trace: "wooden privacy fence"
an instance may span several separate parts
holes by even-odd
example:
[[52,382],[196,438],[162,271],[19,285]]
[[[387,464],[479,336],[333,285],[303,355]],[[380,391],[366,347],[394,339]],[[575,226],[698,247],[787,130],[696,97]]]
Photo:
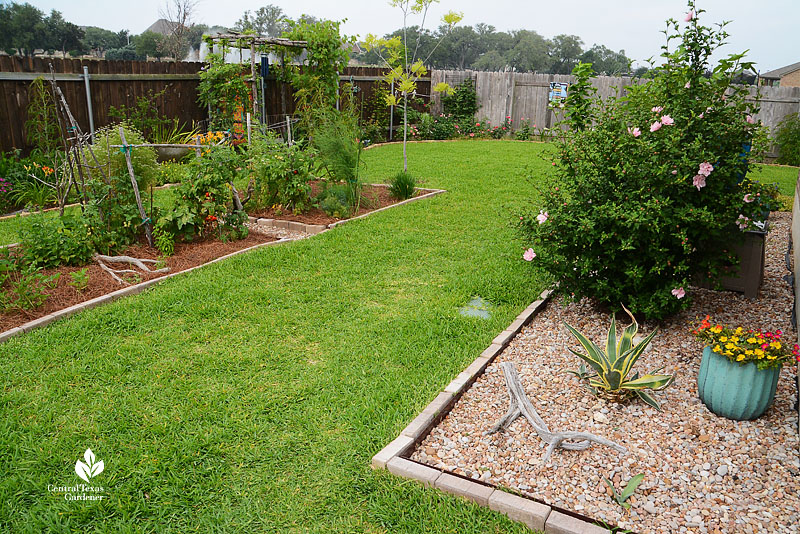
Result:
[[[48,58],[26,58],[14,56],[0,56],[0,152],[15,149],[28,150],[24,128],[29,100],[30,83],[39,76],[50,78],[49,64],[53,65],[57,81],[82,131],[87,132],[115,122],[108,112],[110,107],[134,106],[138,98],[166,91],[155,103],[161,117],[174,118],[187,125],[206,120],[209,112],[197,103],[200,70],[205,64],[201,62],[160,62],[118,61]],[[268,124],[281,124],[295,112],[294,90],[290,85],[268,76],[264,81],[264,110]],[[340,75],[340,86],[352,83],[357,89],[355,99],[357,106],[366,112],[378,86],[382,84],[383,69],[375,67],[348,67]],[[430,77],[418,82],[418,93],[430,95]]]
[[114,121],[108,114],[110,106],[133,106],[137,98],[166,89],[165,95],[157,99],[156,105],[162,116],[173,117],[186,124],[205,119],[207,112],[196,103],[197,96],[198,72],[204,63],[88,60],[8,56],[0,56],[0,150],[5,151],[15,148],[27,149],[24,126],[27,116],[30,83],[38,76],[50,77],[49,65],[52,64],[59,85],[75,118],[84,132],[91,130],[89,107],[91,102],[91,116],[94,127],[99,128]]
[[[443,82],[455,86],[467,79],[474,80],[480,108],[476,115],[477,119],[488,119],[492,125],[502,124],[505,118],[511,116],[515,129],[523,119],[540,128],[551,128],[555,122],[554,113],[547,108],[550,82],[575,82],[574,76],[508,72],[450,71],[432,70],[431,75],[431,85]],[[755,116],[773,132],[782,119],[789,114],[800,112],[800,87],[753,87],[748,88],[753,99],[760,90],[760,112]],[[592,84],[598,91],[598,95],[604,99],[616,95],[623,96],[626,92],[625,88],[635,83],[644,83],[648,81],[629,77],[617,77],[599,76],[592,79]],[[434,95],[432,108],[435,113],[441,112],[441,95]]]

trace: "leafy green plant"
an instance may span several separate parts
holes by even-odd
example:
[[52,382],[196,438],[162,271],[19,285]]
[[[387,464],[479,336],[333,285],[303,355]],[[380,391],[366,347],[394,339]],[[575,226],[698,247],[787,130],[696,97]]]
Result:
[[514,133],[514,138],[518,140],[524,141],[533,140],[536,134],[536,126],[531,124],[528,119],[523,118],[521,121],[520,126]]
[[800,114],[794,113],[786,116],[778,125],[775,135],[775,139],[779,149],[779,157],[777,162],[781,164],[800,166]]
[[88,286],[89,281],[89,277],[88,268],[84,268],[77,271],[70,272],[70,279],[67,283],[74,288],[79,291],[84,291]]
[[174,255],[174,242],[175,238],[173,234],[168,231],[161,225],[156,225],[153,231],[154,244],[162,255],[168,257]]
[[[85,171],[95,182],[108,182],[111,177],[126,177],[130,184],[130,179],[124,149],[112,147],[123,145],[119,131],[122,126],[128,145],[137,145],[146,143],[142,133],[130,124],[123,122],[118,124],[113,124],[96,131],[91,154],[88,149],[84,149],[83,159],[90,167]],[[130,150],[131,163],[140,191],[144,191],[156,181],[159,171],[156,152],[152,147],[137,147]]]
[[238,235],[247,233],[241,228],[248,218],[239,216],[233,218],[229,217],[234,208],[228,208],[233,202],[231,185],[238,174],[241,158],[232,147],[224,146],[214,146],[209,149],[205,156],[193,159],[189,167],[190,177],[179,186],[171,190],[173,194],[173,202],[171,207],[159,216],[157,224],[161,232],[165,232],[184,240],[191,240],[197,237],[211,235],[223,236],[228,234],[235,225]]
[[57,195],[55,190],[48,185],[37,180],[31,179],[26,181],[19,181],[9,195],[15,205],[24,207],[35,210],[41,210],[51,206],[57,201]]
[[463,121],[467,123],[472,123],[479,108],[478,99],[473,78],[468,78],[454,88],[450,94],[445,93],[442,97],[442,102],[444,113],[453,117],[458,121]]
[[108,112],[109,116],[119,122],[125,122],[135,129],[142,133],[145,138],[155,143],[164,142],[157,139],[155,133],[173,126],[177,127],[177,121],[163,116],[159,110],[157,104],[158,100],[163,98],[167,89],[154,93],[150,89],[146,95],[136,98],[134,106],[123,105],[118,108],[110,106]]
[[207,68],[200,72],[200,82],[198,86],[198,102],[205,107],[211,107],[211,121],[210,128],[224,130],[232,129],[234,114],[238,106],[246,106],[250,96],[250,92],[244,77],[244,68],[241,64],[226,63],[220,54],[209,54],[206,59],[209,64]]
[[631,507],[630,503],[626,502],[634,493],[644,478],[644,474],[639,474],[632,477],[628,482],[622,492],[618,494],[612,482],[603,476],[603,479],[611,490],[614,500],[622,507],[627,510]]
[[352,204],[350,198],[350,189],[345,186],[337,184],[328,185],[321,190],[316,199],[318,207],[329,216],[339,218],[347,218],[351,216],[352,210]]
[[167,161],[159,165],[159,173],[156,182],[157,185],[173,184],[181,183],[186,179],[189,166],[184,164]]
[[636,345],[633,340],[638,330],[638,324],[632,314],[623,307],[633,322],[619,334],[613,315],[604,349],[599,347],[573,327],[565,323],[568,329],[579,342],[586,352],[582,353],[570,348],[570,352],[579,357],[597,373],[597,377],[589,378],[589,385],[597,392],[617,402],[621,402],[635,395],[650,406],[660,410],[659,404],[645,389],[661,390],[670,385],[675,375],[646,374],[640,377],[638,371],[628,378],[636,362],[657,332],[655,330]]
[[38,76],[30,85],[28,91],[28,101],[27,114],[28,118],[25,123],[25,130],[27,141],[43,154],[50,153],[58,148],[60,139],[60,133],[56,107],[52,92],[46,85],[44,78]]
[[89,262],[95,250],[94,244],[89,233],[89,225],[82,220],[68,217],[61,218],[42,218],[32,221],[27,227],[21,230],[22,262],[26,265],[46,268],[64,265],[81,265]]
[[356,117],[351,114],[333,110],[325,114],[313,134],[313,142],[319,156],[317,162],[318,166],[325,171],[332,180],[346,184],[350,190],[349,199],[352,211],[357,212],[359,208],[361,193],[361,184],[359,172],[362,165],[361,158],[363,147],[358,136],[360,132]]
[[309,208],[311,196],[310,174],[314,153],[301,142],[290,145],[283,143],[272,134],[264,135],[259,134],[252,138],[248,151],[248,166],[254,179],[254,191],[257,205],[264,207],[278,206],[296,212],[301,212]]
[[[672,19],[668,25],[668,47],[664,47],[663,62],[650,82],[630,87],[627,97],[602,101],[589,91],[570,90],[565,109],[567,129],[561,135],[553,180],[541,191],[543,201],[520,219],[522,233],[536,251],[535,263],[559,281],[558,290],[568,298],[588,297],[613,307],[624,301],[634,313],[658,319],[690,306],[692,277],[702,275],[714,281],[738,261],[734,247],[745,238],[735,225],[753,208],[746,199],[752,185],[747,149],[756,126],[757,105],[749,101],[747,90],[732,83],[736,75],[753,67],[738,54],[720,60],[709,78],[705,76],[713,53],[728,36],[722,28],[714,29],[699,24],[697,16],[703,12],[689,2],[692,18],[683,26]],[[582,66],[575,74],[586,77],[590,71]]]
[[395,198],[399,200],[405,200],[412,197],[414,195],[416,184],[416,179],[412,174],[405,172],[399,172],[390,180],[389,189],[390,194]]

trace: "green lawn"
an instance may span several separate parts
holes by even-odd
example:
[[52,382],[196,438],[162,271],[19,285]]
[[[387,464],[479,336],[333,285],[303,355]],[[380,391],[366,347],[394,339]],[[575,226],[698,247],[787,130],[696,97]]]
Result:
[[[0,371],[3,383],[0,410],[0,532],[152,532],[489,533],[527,532],[524,528],[491,511],[369,468],[370,458],[397,435],[546,285],[521,258],[523,244],[515,241],[508,207],[532,194],[523,170],[539,176],[549,171],[542,144],[485,141],[409,145],[410,171],[449,193],[381,213],[308,240],[261,249],[167,281],[142,294],[91,310],[0,345]],[[68,502],[47,487],[80,484],[73,467],[88,446],[105,462],[105,471],[94,480],[110,498],[103,501]],[[401,146],[393,145],[364,152],[369,181],[382,181],[401,168]],[[462,318],[455,310],[477,294],[495,304],[491,320]]]
[[781,194],[788,196],[793,198],[800,168],[796,167],[773,165],[762,165],[752,173],[753,178],[764,183],[777,183]]

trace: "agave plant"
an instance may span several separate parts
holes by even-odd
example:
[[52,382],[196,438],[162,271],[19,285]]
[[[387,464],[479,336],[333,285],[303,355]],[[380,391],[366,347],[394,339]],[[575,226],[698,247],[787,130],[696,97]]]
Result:
[[616,401],[621,401],[635,395],[649,405],[660,410],[658,403],[645,389],[660,390],[665,388],[674,380],[674,375],[650,374],[639,376],[638,372],[628,377],[634,365],[657,332],[654,331],[637,344],[634,344],[634,337],[638,330],[638,324],[632,314],[623,306],[633,322],[619,334],[614,315],[609,329],[604,350],[598,346],[570,325],[565,323],[569,330],[581,344],[586,353],[582,353],[570,348],[569,350],[589,365],[598,375],[589,378],[586,373],[574,373],[581,378],[585,377],[589,379],[589,385],[596,391],[602,393]]

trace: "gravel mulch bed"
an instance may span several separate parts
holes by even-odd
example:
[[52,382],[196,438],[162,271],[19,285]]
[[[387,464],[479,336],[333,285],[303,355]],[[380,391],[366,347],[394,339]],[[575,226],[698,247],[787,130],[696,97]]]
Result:
[[[660,331],[634,368],[646,372],[660,369],[678,376],[669,389],[655,394],[663,406],[661,413],[637,400],[623,405],[609,403],[594,396],[564,369],[577,369],[580,362],[565,347],[580,348],[562,324],[565,320],[597,342],[604,341],[611,317],[585,301],[564,305],[558,301],[550,302],[498,357],[414,452],[411,459],[525,494],[550,505],[643,534],[693,532],[716,533],[800,532],[800,466],[796,403],[796,367],[783,367],[774,403],[758,421],[736,422],[713,415],[698,399],[696,383],[703,345],[691,336],[689,322],[710,314],[714,322],[773,330],[782,328],[787,339],[797,339],[789,320],[794,299],[789,285],[782,277],[787,274],[785,260],[792,215],[782,212],[771,216],[773,226],[767,240],[767,264],[760,298],[753,302],[736,293],[691,288],[694,301],[690,310],[660,324],[643,324],[639,333],[649,334],[657,325]],[[523,386],[532,402],[552,430],[586,431],[614,440],[629,449],[624,455],[596,444],[584,451],[556,451],[546,466],[540,463],[545,450],[529,423],[520,416],[505,434],[484,435],[507,410],[508,396],[499,363],[515,361]],[[602,477],[612,479],[619,490],[636,474],[646,474],[627,513],[613,501]]]

